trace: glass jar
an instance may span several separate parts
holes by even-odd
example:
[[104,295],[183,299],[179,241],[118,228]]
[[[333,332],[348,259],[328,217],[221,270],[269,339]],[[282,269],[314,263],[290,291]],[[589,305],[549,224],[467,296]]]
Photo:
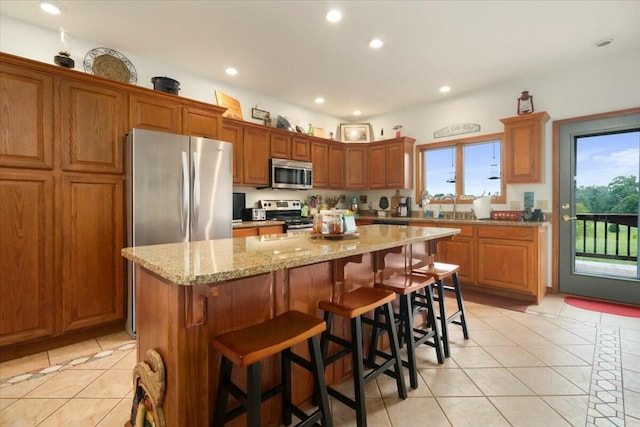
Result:
[[343,232],[343,228],[342,215],[340,214],[333,214],[332,216],[331,214],[330,230],[330,234],[342,234]]

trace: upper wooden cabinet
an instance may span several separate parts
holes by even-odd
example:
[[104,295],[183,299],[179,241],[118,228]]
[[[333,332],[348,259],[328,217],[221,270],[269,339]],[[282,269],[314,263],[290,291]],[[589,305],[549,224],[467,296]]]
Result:
[[161,98],[134,94],[130,96],[130,127],[144,129],[173,133],[182,133],[182,120],[181,107],[179,103]]
[[212,108],[207,108],[188,106],[182,107],[182,120],[183,126],[182,133],[187,135],[210,138],[211,139],[218,139],[221,133],[222,121],[222,117],[220,111]]
[[311,160],[311,151],[310,138],[296,135],[292,137],[291,150],[291,159],[294,160],[310,162]]
[[270,144],[270,133],[267,127],[249,126],[245,126],[243,134],[243,183],[248,185],[261,186],[269,186],[269,172]]
[[124,91],[103,84],[99,85],[67,79],[61,79],[60,84],[61,100],[60,117],[62,133],[61,137],[63,150],[63,169],[70,171],[76,171],[120,174],[124,172],[124,158],[123,151],[126,116],[126,95]]
[[344,154],[345,152],[343,143],[330,141],[329,146],[328,167],[329,175],[328,177],[329,181],[329,189],[338,189],[342,190],[345,186],[344,167],[345,158]]
[[270,156],[274,158],[291,159],[291,143],[292,139],[290,135],[284,132],[271,131],[270,136]]
[[313,164],[313,188],[329,188],[329,141],[323,141],[314,139],[311,143],[311,161]]
[[1,61],[0,69],[0,166],[47,169],[53,168],[53,126],[54,104],[53,92],[54,86],[54,77],[49,73],[37,71]]
[[396,138],[396,139],[372,143],[369,148],[369,188],[376,189],[409,189],[413,188],[413,156],[415,139],[406,137]]
[[549,115],[545,112],[500,119],[504,126],[505,179],[506,183],[529,183],[542,182],[544,178],[543,163],[543,158],[545,135],[545,124],[549,119]]
[[369,151],[367,145],[358,143],[359,144],[345,144],[344,148],[345,152],[345,184],[347,190],[360,190],[367,189],[368,183],[368,177],[369,173],[368,164]]
[[233,184],[242,184],[243,182],[244,159],[243,146],[244,126],[231,119],[224,119],[221,131],[221,140],[231,142],[233,145]]

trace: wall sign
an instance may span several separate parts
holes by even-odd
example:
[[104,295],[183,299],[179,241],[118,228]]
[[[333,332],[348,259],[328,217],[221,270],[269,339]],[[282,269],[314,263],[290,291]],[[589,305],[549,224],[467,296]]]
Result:
[[479,124],[465,123],[460,123],[447,126],[438,130],[434,132],[434,138],[439,138],[456,135],[477,132],[479,132],[481,128]]

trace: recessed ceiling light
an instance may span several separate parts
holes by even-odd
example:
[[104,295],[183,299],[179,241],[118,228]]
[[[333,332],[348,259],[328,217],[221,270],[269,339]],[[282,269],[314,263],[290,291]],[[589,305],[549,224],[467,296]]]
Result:
[[50,14],[55,15],[60,15],[62,11],[62,7],[60,6],[56,3],[52,1],[41,1],[40,4],[40,8],[44,11]]
[[353,113],[353,115],[360,116],[362,114],[360,110],[355,110]]
[[317,97],[315,100],[315,103],[319,104],[323,104],[325,101],[325,99],[321,97]]
[[384,43],[383,42],[382,40],[378,38],[375,38],[370,41],[369,46],[374,49],[377,49],[382,47]]
[[342,14],[339,10],[335,9],[331,9],[327,14],[326,17],[327,21],[331,22],[332,23],[337,23],[341,21],[342,19]]
[[451,88],[448,86],[443,86],[438,90],[442,93],[446,93],[450,92]]
[[607,38],[597,41],[595,44],[596,47],[604,47],[610,45],[613,41],[615,39],[611,38]]
[[227,67],[225,71],[227,75],[234,76],[238,74],[238,70],[236,68],[232,67]]

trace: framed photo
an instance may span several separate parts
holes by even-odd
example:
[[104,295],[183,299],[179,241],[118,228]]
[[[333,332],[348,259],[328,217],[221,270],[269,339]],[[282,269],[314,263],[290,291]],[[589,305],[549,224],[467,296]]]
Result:
[[339,124],[339,130],[340,140],[343,142],[371,142],[371,125],[368,123],[363,123],[361,124]]

